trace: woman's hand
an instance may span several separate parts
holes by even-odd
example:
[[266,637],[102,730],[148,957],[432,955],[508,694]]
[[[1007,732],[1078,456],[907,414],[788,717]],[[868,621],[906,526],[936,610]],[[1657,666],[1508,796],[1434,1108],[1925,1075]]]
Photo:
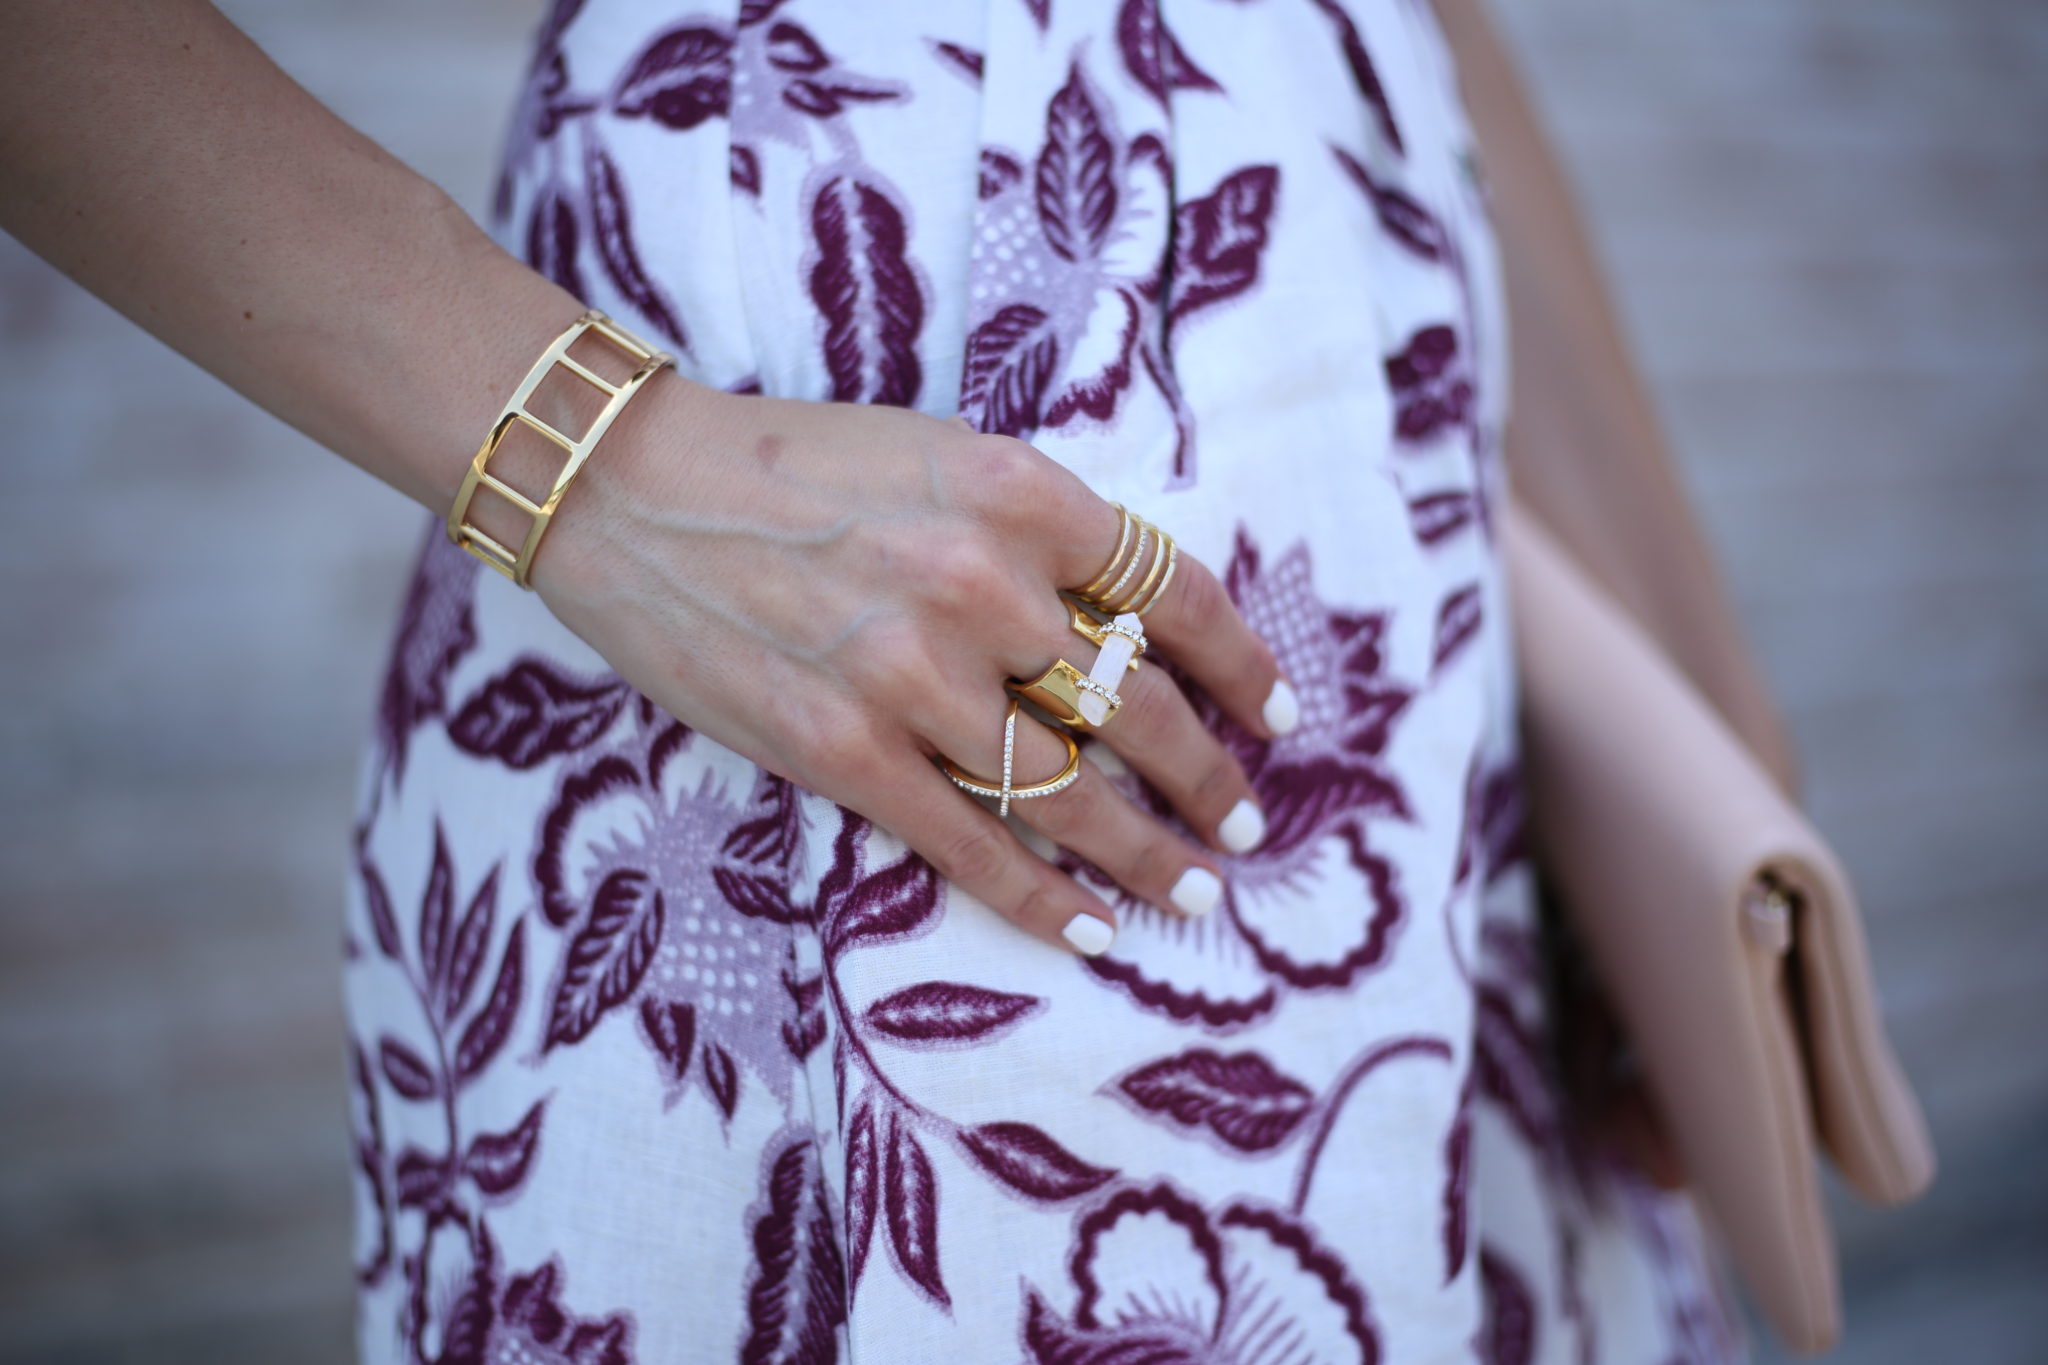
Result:
[[[533,584],[555,614],[655,703],[754,762],[881,823],[962,888],[1045,940],[1096,953],[1109,944],[1111,914],[1101,899],[1024,846],[991,811],[952,784],[931,758],[945,754],[973,775],[1000,775],[1007,679],[1034,677],[1062,655],[1087,668],[1095,648],[1073,630],[1058,590],[1088,583],[1116,549],[1120,515],[1069,472],[1025,443],[903,409],[731,395],[667,375],[631,403],[573,485],[535,562]],[[1215,847],[1240,852],[1258,843],[1265,827],[1245,774],[1162,669],[1143,665],[1120,685],[1124,705],[1097,734]],[[1012,805],[1019,817],[1147,901],[1186,914],[1204,914],[1221,896],[1218,860],[1131,803],[1087,760],[1064,791]],[[1292,727],[1298,706],[1273,659],[1208,570],[1184,553],[1163,596],[1144,616],[1148,638],[1254,734]],[[1027,712],[1017,722],[1015,785],[1044,781],[1065,763],[1066,745]]]

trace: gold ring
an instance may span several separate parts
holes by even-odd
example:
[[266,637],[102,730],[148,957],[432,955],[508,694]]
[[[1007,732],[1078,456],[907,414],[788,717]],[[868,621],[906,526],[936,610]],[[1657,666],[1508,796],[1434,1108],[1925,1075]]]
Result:
[[1085,600],[1092,594],[1098,593],[1116,571],[1122,562],[1136,519],[1131,512],[1120,503],[1113,504],[1120,516],[1119,536],[1116,548],[1103,570],[1085,586],[1075,590],[1075,595]]
[[1121,518],[1117,546],[1103,569],[1083,587],[1069,590],[1074,598],[1113,616],[1129,612],[1142,616],[1162,598],[1177,566],[1178,546],[1168,533],[1116,503]]
[[1081,757],[1078,743],[1064,731],[1051,731],[1068,747],[1067,761],[1057,774],[1044,782],[1021,788],[1011,786],[1015,728],[1019,707],[1018,700],[1011,698],[1005,720],[1004,775],[1000,786],[988,783],[968,773],[950,758],[942,757],[941,762],[950,779],[959,787],[977,795],[997,797],[1001,803],[998,815],[1006,817],[1010,801],[1051,795],[1063,790],[1079,776]]
[[1089,721],[1081,709],[1081,696],[1091,692],[1106,704],[1103,724],[1121,707],[1122,699],[1119,694],[1093,679],[1073,664],[1062,658],[1057,660],[1038,677],[1028,682],[1011,681],[1005,685],[1013,693],[1032,701],[1063,725],[1084,730],[1098,727],[1097,723]]
[[1105,645],[1109,636],[1116,635],[1130,640],[1135,648],[1127,665],[1128,671],[1136,671],[1148,644],[1142,628],[1129,626],[1116,619],[1101,622],[1080,604],[1069,602],[1070,628],[1100,648]]

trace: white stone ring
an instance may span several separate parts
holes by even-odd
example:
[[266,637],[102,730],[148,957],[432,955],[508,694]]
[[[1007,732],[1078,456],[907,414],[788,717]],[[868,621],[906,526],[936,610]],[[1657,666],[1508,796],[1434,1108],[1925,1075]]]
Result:
[[1123,701],[1115,686],[1126,671],[1135,670],[1146,643],[1141,620],[1135,613],[1124,612],[1107,622],[1099,621],[1078,605],[1069,602],[1071,628],[1100,647],[1092,668],[1085,673],[1064,658],[1057,659],[1042,674],[1028,682],[1010,682],[1008,690],[1033,702],[1055,720],[1074,729],[1100,729],[1119,709]]

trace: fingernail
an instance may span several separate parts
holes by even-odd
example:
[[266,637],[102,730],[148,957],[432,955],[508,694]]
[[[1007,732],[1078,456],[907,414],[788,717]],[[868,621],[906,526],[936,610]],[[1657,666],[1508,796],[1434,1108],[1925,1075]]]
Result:
[[1297,695],[1286,679],[1278,679],[1274,684],[1263,706],[1262,717],[1269,731],[1277,736],[1287,734],[1296,728],[1300,719],[1300,707]]
[[1231,852],[1242,854],[1257,846],[1263,840],[1266,830],[1266,822],[1258,806],[1247,798],[1239,801],[1219,825],[1218,834],[1221,841]]
[[1103,919],[1087,913],[1082,913],[1074,916],[1062,931],[1063,935],[1079,952],[1091,957],[1099,955],[1109,947],[1114,936],[1114,929]]
[[1196,917],[1207,915],[1216,905],[1222,893],[1222,883],[1215,874],[1200,866],[1189,866],[1177,880],[1169,894],[1172,904],[1185,915]]

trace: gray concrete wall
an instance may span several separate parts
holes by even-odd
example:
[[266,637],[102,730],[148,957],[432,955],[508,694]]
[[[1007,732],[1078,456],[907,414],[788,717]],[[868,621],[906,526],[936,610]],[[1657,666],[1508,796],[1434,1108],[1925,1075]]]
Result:
[[[1890,1028],[1930,1110],[1945,1167],[1933,1195],[1909,1210],[1875,1215],[1832,1191],[1843,1237],[1851,1325],[1843,1362],[2039,1360],[2048,1230],[2048,836],[2048,233],[2048,10],[2002,0],[1497,1],[1570,164],[1701,508],[1806,761],[1813,813],[1858,878]],[[3,238],[0,242],[0,876],[0,1361],[344,1361],[348,1356],[348,1214],[336,945],[352,768],[418,516],[414,507],[246,405]],[[231,0],[225,9],[316,94],[478,211],[535,1]]]

